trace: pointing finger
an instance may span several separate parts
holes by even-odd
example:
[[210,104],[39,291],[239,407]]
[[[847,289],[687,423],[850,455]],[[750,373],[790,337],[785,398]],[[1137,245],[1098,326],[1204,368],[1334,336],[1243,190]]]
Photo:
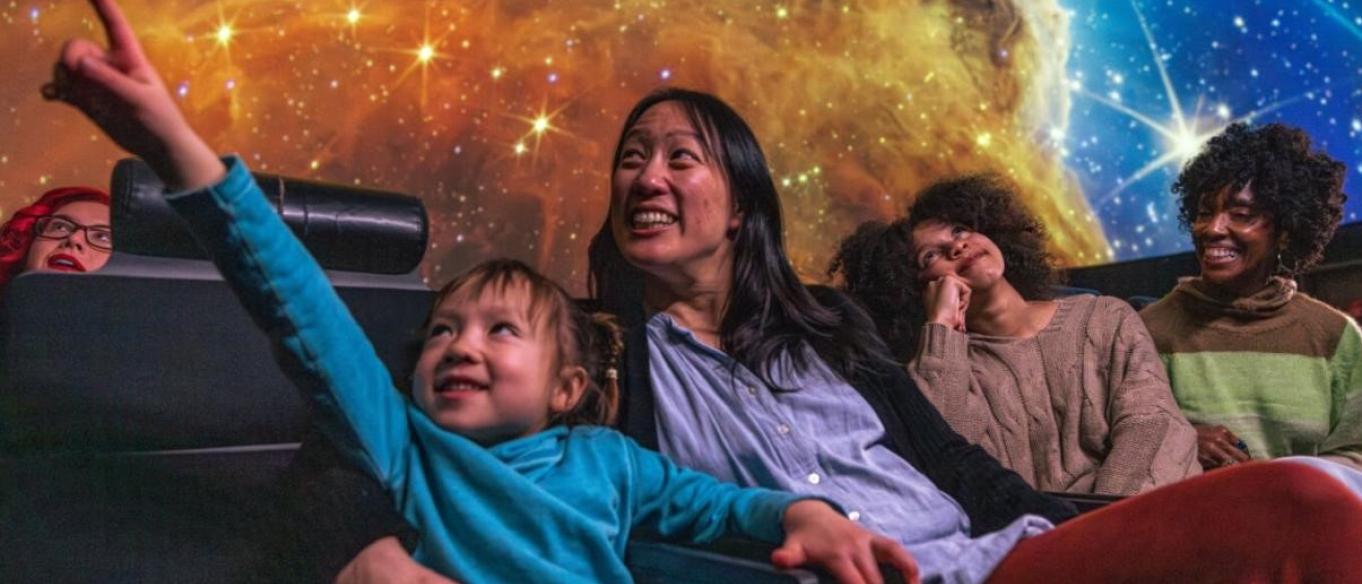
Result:
[[143,51],[133,29],[124,15],[121,9],[114,0],[90,0],[102,23],[108,38],[110,50],[120,52],[138,61],[143,60]]

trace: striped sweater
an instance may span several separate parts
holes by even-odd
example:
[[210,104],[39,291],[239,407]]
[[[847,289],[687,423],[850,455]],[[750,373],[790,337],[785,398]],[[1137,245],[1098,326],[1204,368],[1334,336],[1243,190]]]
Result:
[[1167,367],[1173,392],[1185,414],[1195,424],[1222,425],[1241,437],[1254,458],[1272,458],[1293,455],[1319,455],[1362,469],[1362,333],[1347,315],[1298,291],[1293,280],[1277,278],[1248,298],[1224,298],[1197,278],[1184,279],[1168,296],[1144,309],[1141,314]]

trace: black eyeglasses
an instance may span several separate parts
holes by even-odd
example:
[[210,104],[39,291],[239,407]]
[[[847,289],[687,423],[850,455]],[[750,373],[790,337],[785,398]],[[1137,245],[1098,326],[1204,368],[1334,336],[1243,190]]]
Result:
[[66,239],[81,231],[85,232],[85,239],[90,246],[96,249],[104,251],[111,251],[113,244],[111,229],[107,226],[88,226],[77,223],[65,217],[57,215],[51,215],[38,218],[35,224],[35,232],[38,238],[53,240]]

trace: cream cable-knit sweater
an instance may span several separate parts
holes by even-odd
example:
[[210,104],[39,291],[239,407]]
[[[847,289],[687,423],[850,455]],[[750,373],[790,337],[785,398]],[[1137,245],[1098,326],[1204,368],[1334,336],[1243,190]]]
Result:
[[1051,322],[1032,338],[1012,338],[960,333],[940,324],[925,324],[919,350],[907,369],[952,426],[967,439],[977,443],[1039,490],[1122,495],[1129,495],[1198,474],[1195,433],[1173,400],[1162,361],[1140,317],[1124,302],[1115,298],[1086,295],[1061,298]]

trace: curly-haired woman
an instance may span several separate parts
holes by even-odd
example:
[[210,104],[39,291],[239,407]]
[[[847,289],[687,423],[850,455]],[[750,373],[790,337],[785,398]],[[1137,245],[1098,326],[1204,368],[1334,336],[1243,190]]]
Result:
[[33,270],[80,272],[98,270],[108,261],[112,245],[109,217],[110,196],[104,192],[90,187],[65,187],[46,192],[35,202],[16,211],[12,217],[0,227],[0,291],[4,290],[12,279],[20,273]]
[[1022,207],[1011,184],[994,175],[976,175],[937,183],[920,194],[907,217],[891,224],[868,223],[843,242],[830,271],[841,278],[842,287],[869,310],[897,356],[953,427],[1042,490],[1128,495],[1197,474],[1194,433],[1175,405],[1156,349],[1135,311],[1118,299],[1085,295],[1050,299],[1055,277],[1041,224]]
[[1172,189],[1179,199],[1181,222],[1190,230],[1201,275],[1181,281],[1170,294],[1141,313],[1167,365],[1175,398],[1198,431],[1198,457],[1206,469],[1252,459],[1295,455],[1318,456],[1362,469],[1362,334],[1345,314],[1298,291],[1294,277],[1317,263],[1339,224],[1346,195],[1341,190],[1346,167],[1313,147],[1303,131],[1276,123],[1256,128],[1236,123],[1214,139],[1185,167]]

